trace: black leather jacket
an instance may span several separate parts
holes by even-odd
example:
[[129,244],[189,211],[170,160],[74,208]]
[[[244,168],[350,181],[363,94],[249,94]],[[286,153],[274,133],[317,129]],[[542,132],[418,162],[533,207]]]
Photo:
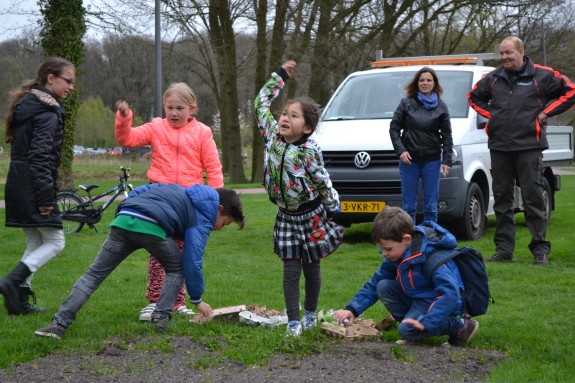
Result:
[[452,166],[452,149],[453,143],[449,111],[446,104],[440,99],[437,108],[430,110],[426,109],[416,97],[408,97],[402,99],[394,114],[393,118],[390,124],[390,136],[395,152],[398,157],[407,150],[414,162],[425,162],[442,159],[442,164]]

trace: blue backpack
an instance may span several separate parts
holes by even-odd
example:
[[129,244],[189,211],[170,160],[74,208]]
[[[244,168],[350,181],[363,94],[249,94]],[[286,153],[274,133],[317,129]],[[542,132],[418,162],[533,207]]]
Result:
[[459,270],[465,290],[460,291],[463,301],[463,306],[464,316],[471,317],[482,315],[487,312],[489,302],[495,303],[490,294],[489,288],[488,277],[481,253],[474,249],[466,247],[456,249],[448,250],[441,249],[433,252],[428,256],[426,261],[423,265],[423,271],[426,275],[430,279],[437,268],[453,258]]

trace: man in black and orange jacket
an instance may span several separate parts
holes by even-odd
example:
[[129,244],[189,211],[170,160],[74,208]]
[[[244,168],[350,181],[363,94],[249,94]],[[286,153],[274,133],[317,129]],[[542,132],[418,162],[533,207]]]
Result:
[[546,240],[547,214],[543,196],[542,151],[548,148],[546,133],[547,118],[560,114],[570,108],[575,102],[575,84],[552,68],[535,64],[525,55],[523,42],[517,37],[511,36],[503,40],[499,48],[502,65],[488,74],[476,84],[468,96],[470,105],[481,115],[489,120],[485,128],[489,138],[488,142],[491,158],[492,187],[494,196],[494,207],[497,223],[494,241],[496,247],[495,254],[486,261],[512,261],[515,244],[515,226],[513,206],[514,196],[514,187],[516,183],[521,187],[526,223],[532,236],[529,248],[534,256],[534,265],[546,265],[551,247],[550,242]]

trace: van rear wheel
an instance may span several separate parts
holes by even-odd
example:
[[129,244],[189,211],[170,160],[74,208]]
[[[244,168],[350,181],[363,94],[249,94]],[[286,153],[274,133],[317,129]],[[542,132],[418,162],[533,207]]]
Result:
[[483,193],[479,185],[475,182],[471,182],[468,189],[466,196],[463,216],[454,224],[455,230],[462,239],[475,240],[481,238],[487,225],[486,208]]
[[548,181],[545,177],[542,177],[542,184],[543,188],[542,192],[543,198],[545,205],[545,215],[547,224],[549,224],[551,220],[552,211],[553,207],[553,199],[552,201],[553,196],[550,185]]

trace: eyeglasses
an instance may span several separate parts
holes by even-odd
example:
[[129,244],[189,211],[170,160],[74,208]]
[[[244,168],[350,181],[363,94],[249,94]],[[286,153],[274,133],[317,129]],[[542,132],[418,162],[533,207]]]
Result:
[[73,86],[75,84],[75,80],[64,77],[60,75],[55,74],[55,75],[53,76],[58,77],[66,81],[68,85],[69,85]]

